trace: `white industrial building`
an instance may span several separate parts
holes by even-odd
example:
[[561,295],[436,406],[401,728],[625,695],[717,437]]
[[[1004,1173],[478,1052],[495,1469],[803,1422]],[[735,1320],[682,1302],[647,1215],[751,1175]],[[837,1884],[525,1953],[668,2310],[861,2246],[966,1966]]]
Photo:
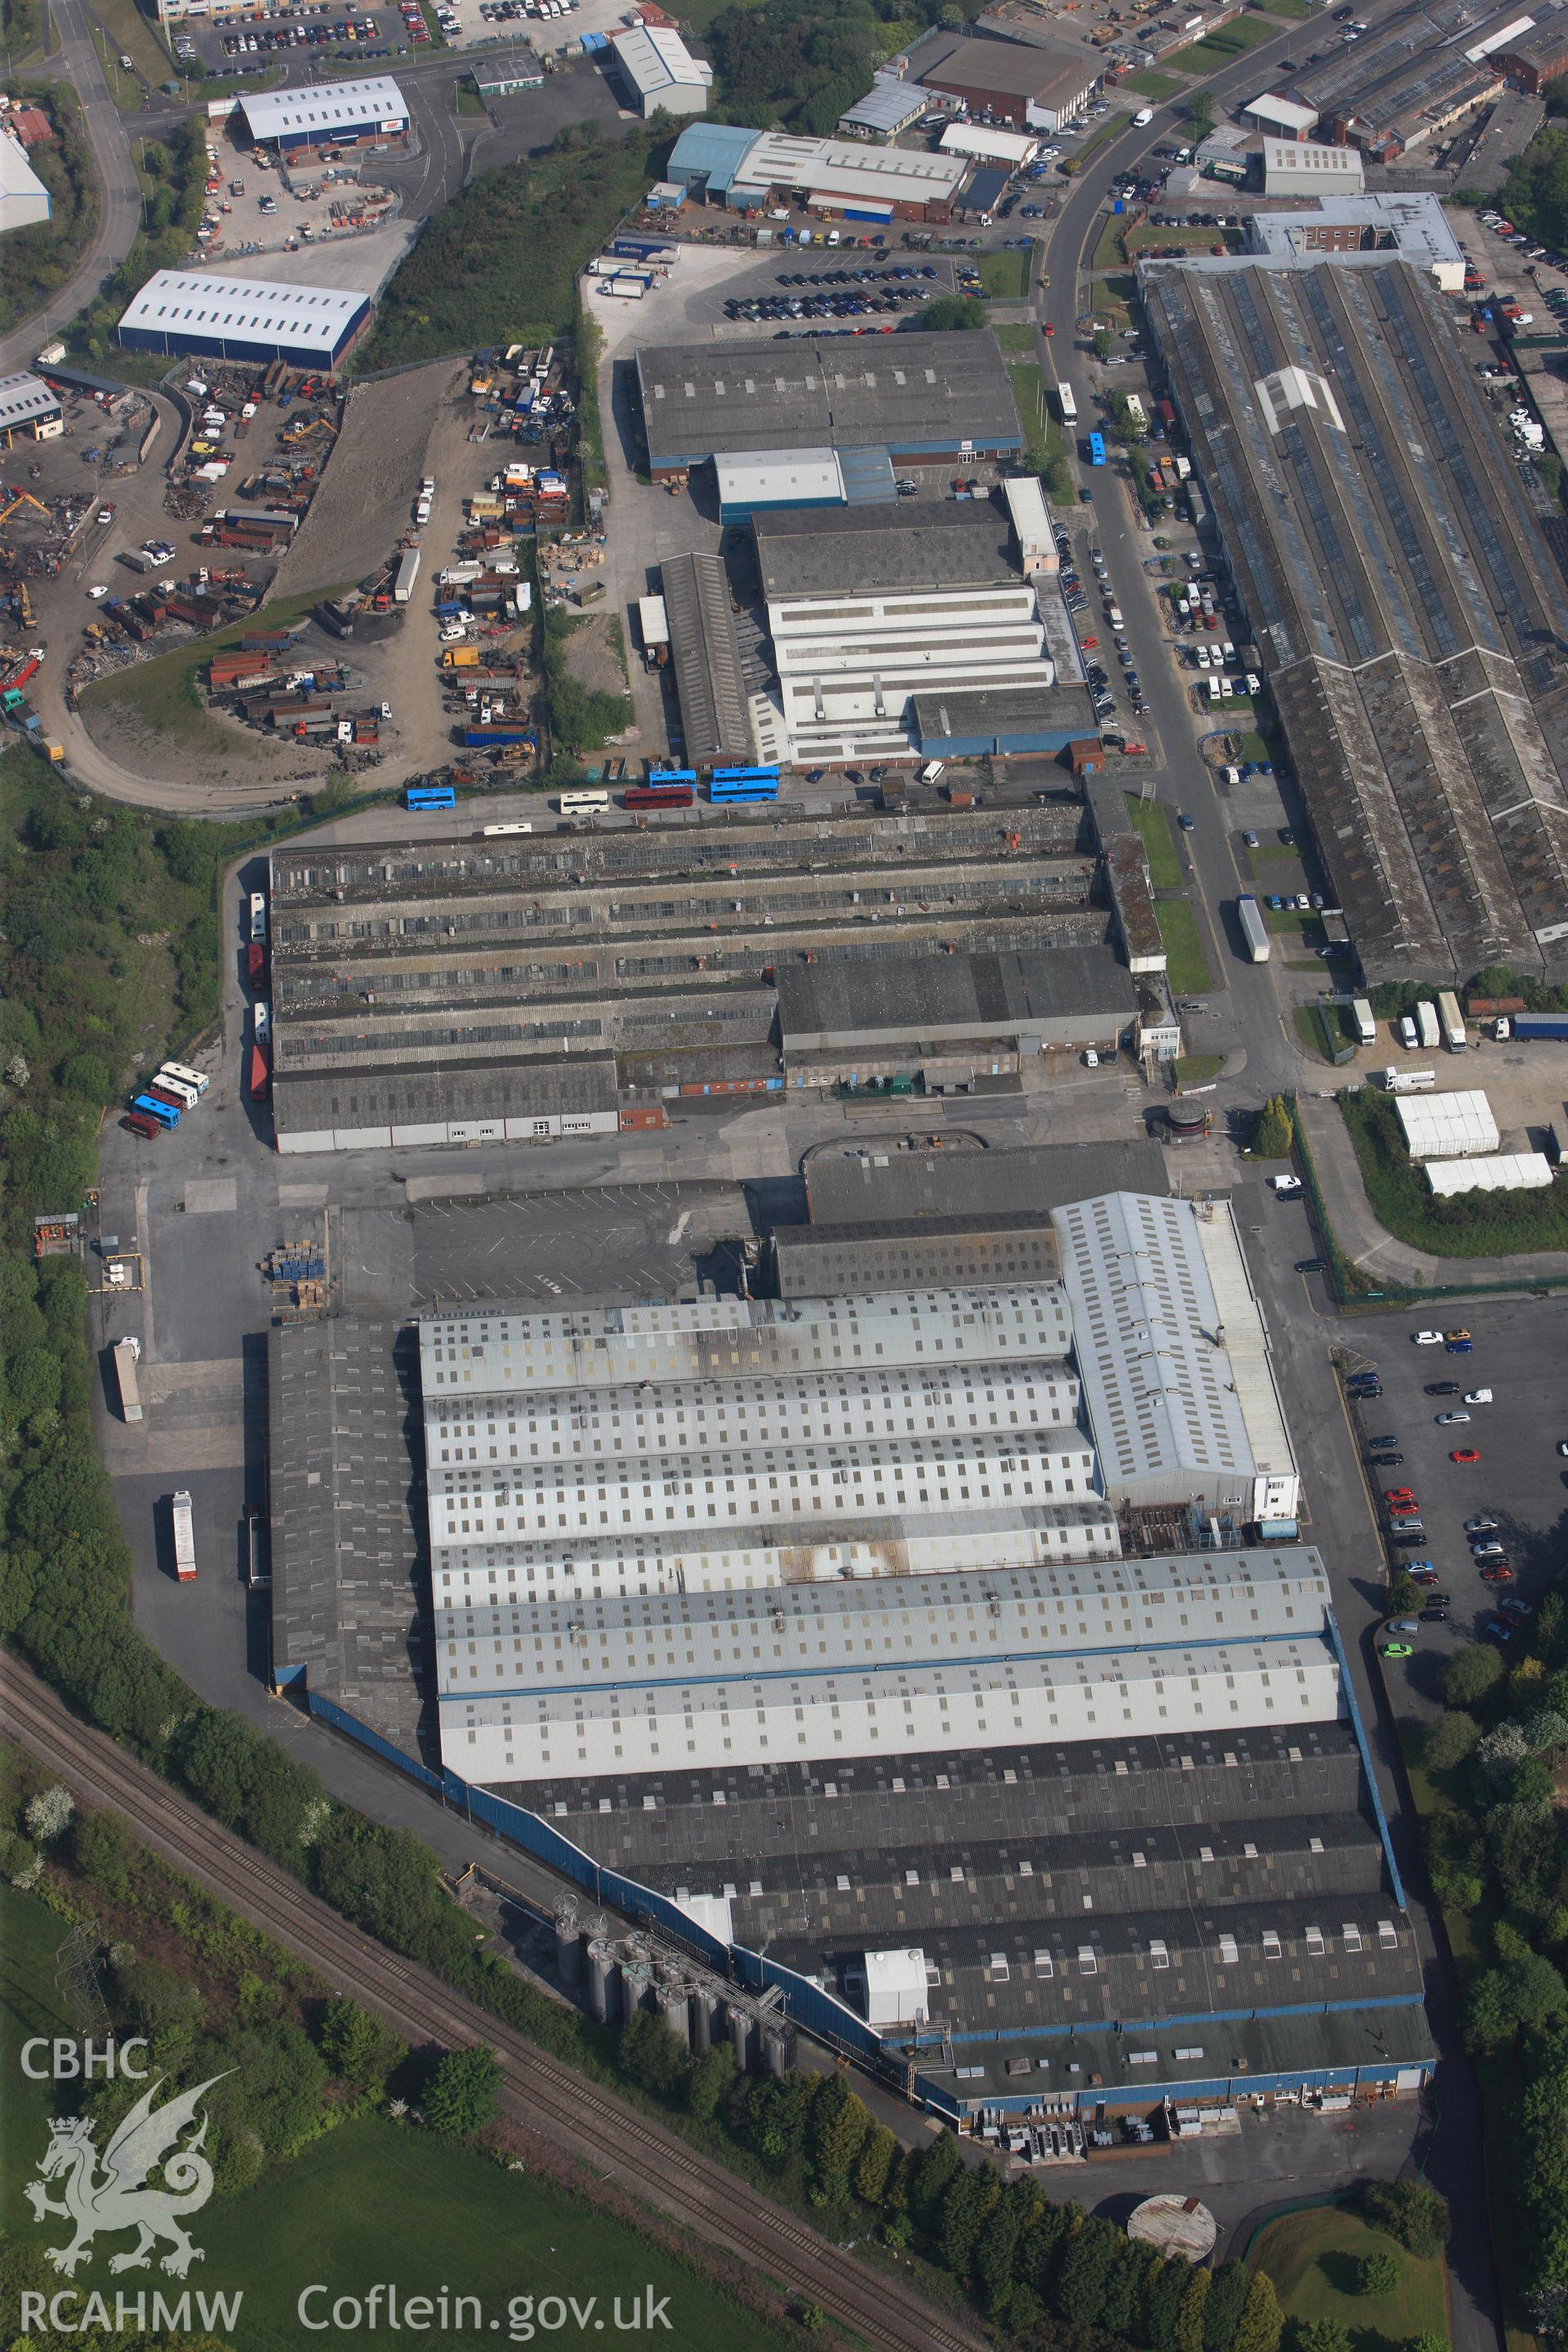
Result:
[[1484,1090],[1460,1089],[1453,1091],[1396,1097],[1395,1108],[1411,1158],[1417,1162],[1497,1154],[1500,1141],[1499,1130]]
[[1032,163],[1039,150],[1039,140],[1018,132],[1004,131],[967,122],[951,124],[942,131],[941,152],[975,161],[1005,164],[1009,170],[1018,170]]
[[1474,1191],[1490,1192],[1547,1189],[1555,1181],[1552,1162],[1540,1151],[1437,1161],[1427,1165],[1426,1172],[1433,1195],[1445,1198]]
[[937,207],[943,217],[970,168],[963,158],[896,147],[879,148],[864,142],[811,138],[777,131],[759,132],[737,170],[728,201],[736,208],[762,205],[772,193],[798,194],[810,208],[871,220],[889,220],[900,215],[925,218],[927,207]]
[[36,440],[58,438],[64,427],[59,398],[49,385],[31,371],[25,371],[0,377],[0,447],[8,447],[18,435]]
[[19,141],[0,131],[0,236],[16,229],[47,224],[51,216],[51,200],[47,188],[32,167]]
[[[908,509],[848,506],[834,511],[759,514],[755,521],[759,562],[789,756],[795,763],[906,757],[921,740],[914,699],[963,690],[1004,694],[1054,686],[1056,677],[1033,583],[1013,554],[1008,522],[990,501]],[[897,380],[897,347],[877,360]]]
[[1186,1500],[1202,1510],[1267,1524],[1297,1520],[1301,1486],[1272,1371],[1266,1330],[1227,1205],[1117,1192],[1052,1212],[1073,1319],[1073,1349],[1107,1496],[1136,1506]]
[[1364,162],[1360,149],[1268,135],[1263,142],[1264,193],[1269,196],[1360,196],[1364,189]]
[[675,26],[639,25],[611,35],[611,52],[621,79],[645,120],[661,109],[670,114],[688,115],[705,111],[711,94],[713,69],[710,63],[693,57]]
[[1307,142],[1320,118],[1317,110],[1271,91],[1266,91],[1241,109],[1242,121],[1268,133],[1293,142]]
[[291,87],[244,96],[237,103],[252,142],[287,153],[339,144],[403,138],[409,128],[408,106],[395,78],[385,74],[303,88]]
[[1026,578],[1055,577],[1060,570],[1060,559],[1055,538],[1055,529],[1038,477],[1029,475],[1007,478],[1002,486],[1016,541],[1020,566]]
[[290,365],[329,371],[339,364],[370,320],[371,300],[360,291],[232,278],[216,273],[159,270],[138,291],[119,322],[118,338],[122,349],[148,351],[171,357],[180,354],[265,364],[279,359]]

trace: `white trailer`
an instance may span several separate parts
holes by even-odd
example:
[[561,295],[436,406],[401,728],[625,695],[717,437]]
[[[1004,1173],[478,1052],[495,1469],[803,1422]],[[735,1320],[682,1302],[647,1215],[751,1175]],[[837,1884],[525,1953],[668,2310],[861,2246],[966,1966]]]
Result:
[[1412,1069],[1398,1066],[1388,1066],[1382,1074],[1383,1086],[1390,1094],[1434,1090],[1436,1083],[1436,1073],[1431,1069]]
[[118,1381],[122,1418],[127,1423],[139,1423],[144,1418],[140,1400],[137,1369],[141,1355],[141,1344],[138,1339],[129,1336],[115,1344],[113,1353]]
[[192,1498],[187,1490],[177,1490],[172,1497],[172,1522],[176,1577],[178,1580],[195,1580],[196,1572]]
[[1422,1049],[1428,1052],[1436,1050],[1442,1041],[1436,1009],[1431,1002],[1423,1000],[1416,1004],[1415,1013],[1419,1044]]
[[1271,950],[1270,941],[1265,920],[1256,899],[1251,894],[1241,894],[1237,900],[1237,917],[1250,960],[1257,964],[1268,961]]
[[421,557],[419,549],[411,549],[403,555],[398,567],[394,590],[394,602],[405,605],[411,600],[420,567]]

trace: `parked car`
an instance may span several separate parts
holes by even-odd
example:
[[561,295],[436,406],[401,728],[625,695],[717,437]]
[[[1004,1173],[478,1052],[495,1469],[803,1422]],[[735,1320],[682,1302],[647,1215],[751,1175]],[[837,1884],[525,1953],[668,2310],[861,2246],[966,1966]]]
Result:
[[1504,1562],[1492,1562],[1480,1570],[1481,1578],[1489,1584],[1510,1583],[1515,1580],[1515,1572],[1510,1564]]
[[1457,1410],[1441,1412],[1435,1416],[1436,1425],[1442,1427],[1468,1423],[1472,1417],[1468,1411]]
[[1401,1659],[1412,1656],[1414,1653],[1412,1645],[1403,1642],[1391,1642],[1381,1646],[1380,1654],[1385,1658]]
[[1425,1393],[1429,1396],[1453,1396],[1460,1393],[1460,1382],[1450,1381],[1426,1383]]
[[1420,1329],[1411,1334],[1412,1343],[1423,1347],[1443,1344],[1444,1336],[1441,1331],[1433,1329]]
[[1447,1622],[1449,1618],[1449,1612],[1447,1608],[1435,1604],[1422,1609],[1420,1615],[1423,1621],[1437,1622]]
[[1313,1257],[1296,1262],[1294,1270],[1299,1274],[1307,1275],[1320,1274],[1326,1271],[1326,1262],[1321,1258]]
[[1463,1527],[1467,1535],[1483,1535],[1498,1528],[1500,1524],[1496,1517],[1486,1514],[1479,1514],[1466,1520]]

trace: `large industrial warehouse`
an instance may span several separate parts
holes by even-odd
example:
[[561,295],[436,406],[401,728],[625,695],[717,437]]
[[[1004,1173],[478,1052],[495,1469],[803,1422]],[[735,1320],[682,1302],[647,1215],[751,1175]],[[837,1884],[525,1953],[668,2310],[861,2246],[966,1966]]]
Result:
[[[839,1087],[883,1073],[960,1091],[1014,1077],[1020,1059],[1128,1033],[1148,1013],[1109,943],[1110,909],[1091,903],[1095,870],[1080,808],[1068,803],[1010,813],[1005,828],[981,812],[941,811],[911,835],[873,814],[837,821],[828,837],[815,818],[778,813],[662,833],[376,844],[277,849],[271,856],[273,1108],[278,1149],[286,1154],[444,1140],[525,1140],[614,1129],[620,1108],[704,1095]],[[832,975],[853,969],[872,1022],[829,1006]],[[805,1016],[799,1035],[780,1010],[786,982]]]
[[258,146],[271,147],[282,156],[304,156],[325,146],[358,145],[403,139],[409,131],[408,106],[395,80],[386,74],[362,79],[245,95],[238,101],[250,138]]
[[[451,1792],[476,1784],[504,1798],[542,1852],[575,1853],[749,1983],[781,1988],[789,2011],[888,2063],[939,2114],[1088,2123],[1161,2104],[1419,2086],[1432,2066],[1418,1961],[1316,1551],[1296,1535],[1297,1479],[1231,1213],[1139,1188],[1075,1194],[1072,1179],[1139,1182],[1161,1168],[1153,1146],[1126,1145],[879,1157],[833,1146],[809,1161],[812,1226],[779,1234],[780,1280],[825,1213],[816,1294],[437,1307],[416,1325],[279,1328],[270,1341],[276,1672],[321,1712],[431,1760],[433,1735]],[[994,1285],[942,1276],[942,1252],[1032,1256]],[[355,1502],[323,1506],[335,1464],[353,1460]]]
[[206,273],[159,270],[139,290],[119,322],[118,338],[122,349],[149,351],[169,358],[181,354],[261,365],[279,360],[291,366],[330,371],[341,362],[371,320],[372,302],[361,292],[225,277]]
[[1506,87],[1537,92],[1545,79],[1568,69],[1568,8],[1563,0],[1548,0],[1527,14],[1496,0],[1412,0],[1359,38],[1297,78],[1289,86],[1320,117],[1319,137],[1356,146],[1377,162],[1389,163],[1434,138]]
[[1047,706],[1056,680],[1033,581],[1024,576],[1005,510],[988,501],[920,508],[846,507],[824,511],[758,513],[753,520],[759,574],[773,646],[788,756],[798,765],[900,758],[921,746],[916,696],[944,705],[952,734],[984,726],[987,697],[1037,696],[1055,713],[1058,745],[1096,732],[1092,702],[1083,687],[1061,689]]
[[1350,270],[1245,268],[1214,273],[1156,262],[1142,271],[1145,304],[1288,741],[1322,855],[1367,980],[1450,983],[1499,962],[1553,981],[1568,976],[1568,592],[1472,373],[1457,365],[1450,323],[1429,278],[1403,261]]
[[[650,347],[636,354],[639,402],[650,473],[660,480],[722,455],[826,449],[881,451],[890,464],[943,463],[964,457],[1016,454],[1023,443],[1012,387],[994,334],[988,330],[965,334],[912,331],[861,341],[799,335],[787,340]],[[864,160],[879,152],[861,147],[853,151]]]

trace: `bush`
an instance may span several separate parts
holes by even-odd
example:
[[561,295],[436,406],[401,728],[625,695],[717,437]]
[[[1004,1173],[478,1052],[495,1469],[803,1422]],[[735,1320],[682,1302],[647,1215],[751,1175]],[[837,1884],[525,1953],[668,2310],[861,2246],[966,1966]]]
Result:
[[422,2100],[422,2113],[428,2127],[445,2137],[463,2137],[481,2129],[494,2116],[502,2072],[492,2050],[481,2045],[447,2053],[437,2064]]
[[1250,1142],[1253,1154],[1258,1158],[1277,1159],[1289,1157],[1294,1145],[1294,1127],[1289,1108],[1281,1097],[1276,1096],[1268,1100],[1256,1122]]
[[1380,2296],[1393,2294],[1398,2286],[1400,2273],[1398,2263],[1393,2255],[1378,2252],[1361,2257],[1356,2265],[1355,2291],[1361,2296]]
[[1363,2192],[1360,2208],[1363,2219],[1373,2229],[1389,2236],[1417,2259],[1430,2259],[1445,2248],[1451,2233],[1451,2217],[1446,2198],[1423,2180],[1405,2180],[1371,2182]]
[[1442,1696],[1448,1707],[1468,1708],[1494,1696],[1502,1685],[1505,1671],[1501,1654],[1486,1643],[1468,1643],[1457,1652],[1445,1667],[1441,1678]]
[[1423,1745],[1422,1760],[1430,1771],[1446,1771],[1463,1762],[1474,1748],[1480,1736],[1480,1727],[1475,1717],[1460,1708],[1450,1708],[1427,1727]]

